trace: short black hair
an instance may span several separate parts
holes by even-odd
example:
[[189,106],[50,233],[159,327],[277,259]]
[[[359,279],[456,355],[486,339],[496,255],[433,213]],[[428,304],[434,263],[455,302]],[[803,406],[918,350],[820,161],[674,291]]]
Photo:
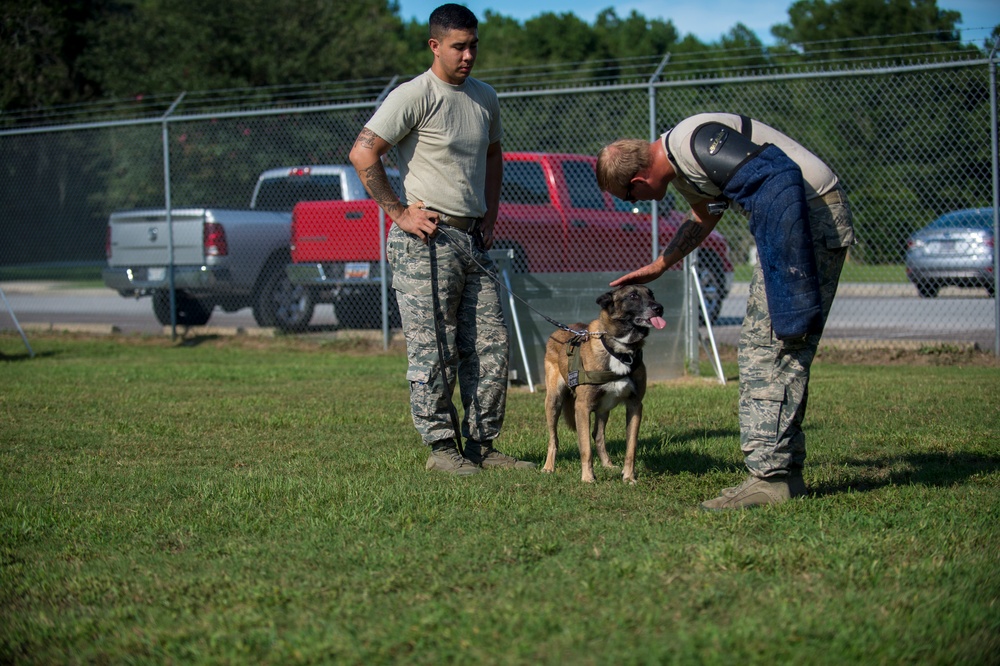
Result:
[[432,36],[453,30],[478,30],[478,20],[473,12],[463,5],[448,3],[438,7],[431,13],[429,21],[429,28]]

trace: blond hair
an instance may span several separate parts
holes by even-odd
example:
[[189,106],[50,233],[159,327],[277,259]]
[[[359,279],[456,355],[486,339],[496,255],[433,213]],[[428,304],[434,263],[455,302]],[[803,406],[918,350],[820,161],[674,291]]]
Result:
[[638,173],[648,168],[650,164],[650,142],[638,139],[619,139],[601,149],[597,158],[596,174],[600,189],[609,192],[621,192],[626,191],[632,178]]

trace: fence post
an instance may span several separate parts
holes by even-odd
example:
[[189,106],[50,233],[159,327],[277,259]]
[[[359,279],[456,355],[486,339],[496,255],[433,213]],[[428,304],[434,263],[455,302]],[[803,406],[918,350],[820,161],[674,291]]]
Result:
[[1000,171],[998,149],[998,98],[996,70],[997,66],[997,51],[1000,44],[1000,37],[994,43],[989,59],[991,102],[991,148],[993,200],[993,237],[994,241],[993,254],[994,304],[995,315],[994,328],[994,356],[1000,356],[1000,293],[998,289],[1000,285],[1000,250],[997,246],[997,241],[1000,237],[1000,176]]
[[169,136],[168,125],[170,116],[185,96],[186,91],[180,94],[163,115],[162,120],[162,134],[166,223],[168,228],[168,248],[169,302],[171,322],[171,341],[176,340],[176,330],[177,318],[176,307],[174,245],[171,196],[171,190]]

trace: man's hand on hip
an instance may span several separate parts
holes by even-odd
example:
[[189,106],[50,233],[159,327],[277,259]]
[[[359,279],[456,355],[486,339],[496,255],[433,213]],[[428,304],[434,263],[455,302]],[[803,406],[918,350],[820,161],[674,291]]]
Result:
[[426,209],[423,202],[418,201],[406,207],[394,222],[404,231],[417,236],[426,244],[430,238],[438,231],[438,212]]

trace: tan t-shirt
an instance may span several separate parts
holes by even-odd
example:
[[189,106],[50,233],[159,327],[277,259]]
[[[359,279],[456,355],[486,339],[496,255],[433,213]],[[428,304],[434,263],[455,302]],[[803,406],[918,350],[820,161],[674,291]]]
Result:
[[[701,125],[708,122],[717,122],[741,132],[742,121],[740,115],[727,113],[703,113],[686,118],[661,137],[678,173],[672,183],[688,202],[693,204],[702,201],[715,199],[721,195],[721,191],[709,179],[695,158],[691,146],[691,134]],[[781,148],[802,170],[806,199],[813,199],[834,189],[838,182],[837,176],[821,159],[797,142],[781,132],[757,120],[752,120],[750,140],[759,145],[769,143]]]
[[429,70],[393,90],[365,126],[387,142],[398,147],[401,173],[407,201],[423,201],[428,208],[450,215],[462,217],[482,217],[487,209],[485,198],[486,156],[488,145],[501,141],[502,131],[498,97],[491,86],[471,77],[459,85],[448,84]]

